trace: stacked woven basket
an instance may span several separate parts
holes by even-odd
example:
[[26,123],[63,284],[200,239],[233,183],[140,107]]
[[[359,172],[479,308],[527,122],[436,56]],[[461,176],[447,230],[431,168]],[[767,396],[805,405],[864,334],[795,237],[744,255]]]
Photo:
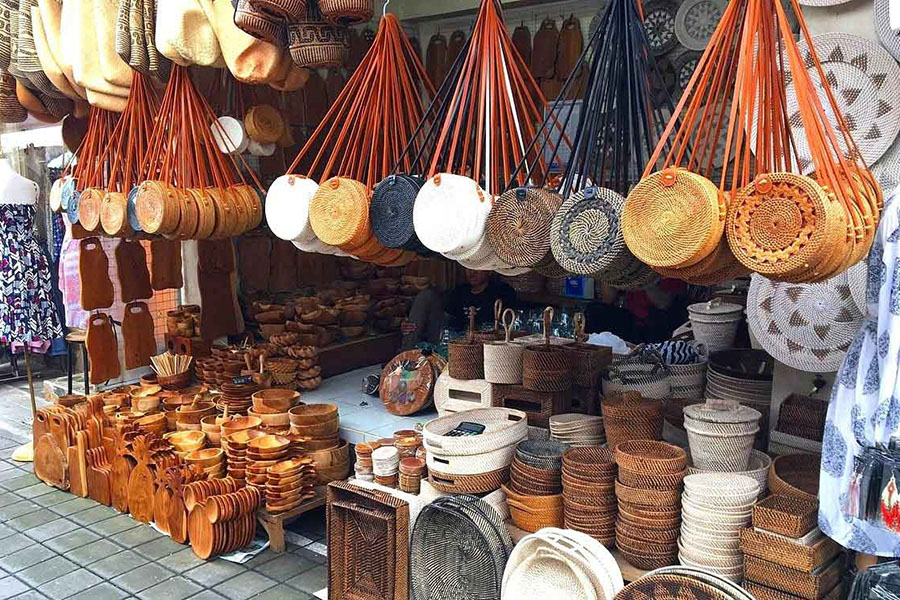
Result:
[[615,492],[615,484],[617,468],[613,449],[596,446],[589,446],[570,450],[563,456],[562,475],[563,498],[565,513],[565,527],[589,535],[607,547],[613,547],[615,540],[617,513],[617,502]]
[[[749,461],[746,470],[732,472],[737,475],[743,475],[751,478],[758,482],[760,487],[759,498],[765,497],[768,487],[768,476],[773,461],[769,455],[761,451],[754,449],[751,452]],[[689,457],[688,475],[717,472],[710,469],[702,469],[695,466],[692,461],[692,456]]]
[[564,414],[551,416],[549,420],[550,435],[552,439],[567,444],[572,447],[593,446],[599,446],[606,442],[603,419],[601,416],[594,416],[575,413]]
[[740,582],[743,571],[742,567],[743,559],[740,548],[740,530],[750,522],[750,516],[759,492],[759,482],[745,476],[731,473],[707,473],[687,476],[684,481],[685,490],[682,499],[683,517],[679,547],[679,559],[682,564],[702,568],[735,582]]
[[509,484],[503,486],[512,519],[516,526],[528,532],[534,532],[545,527],[563,527],[562,465],[563,455],[569,447],[556,441],[536,441],[526,440],[518,444],[511,466]]
[[631,440],[661,440],[663,421],[663,401],[642,398],[638,392],[626,392],[622,394],[604,397],[601,404],[603,420],[607,443],[612,448],[623,442]]
[[679,527],[681,523],[681,496],[682,482],[686,474],[687,460],[685,452],[680,448],[661,442],[645,440],[636,440],[619,444],[615,449],[616,462],[618,466],[618,475],[615,487],[618,504],[618,516],[616,528],[616,545],[629,563],[641,569],[654,569],[677,563]]
[[734,472],[747,470],[762,413],[756,410],[730,401],[710,400],[703,404],[695,404],[684,407],[684,426],[687,432],[689,445],[694,466],[702,470],[726,472]]
[[771,403],[774,360],[763,351],[746,349],[714,352],[710,354],[707,378],[706,397],[713,399],[733,400],[757,410],[762,414],[758,441],[763,443],[767,440],[768,430],[769,408]]

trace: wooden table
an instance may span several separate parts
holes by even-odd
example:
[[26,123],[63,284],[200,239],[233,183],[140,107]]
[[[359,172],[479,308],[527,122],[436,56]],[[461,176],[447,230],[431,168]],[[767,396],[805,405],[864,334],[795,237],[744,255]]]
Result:
[[402,339],[400,332],[372,335],[325,347],[320,349],[318,358],[323,378],[331,377],[360,368],[388,362],[398,353]]
[[326,486],[318,486],[314,497],[303,502],[292,510],[277,514],[272,514],[261,508],[257,513],[257,520],[268,533],[271,551],[279,553],[283,552],[285,548],[284,526],[294,521],[306,512],[323,506],[326,502]]

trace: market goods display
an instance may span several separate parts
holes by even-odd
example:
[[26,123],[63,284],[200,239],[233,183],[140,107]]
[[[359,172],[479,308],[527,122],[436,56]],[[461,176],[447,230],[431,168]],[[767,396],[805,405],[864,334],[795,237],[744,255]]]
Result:
[[[774,280],[795,283],[818,283],[843,272],[867,254],[883,202],[881,191],[864,162],[865,152],[880,142],[857,145],[850,130],[862,140],[867,135],[843,118],[834,121],[832,115],[847,114],[846,99],[830,87],[839,85],[828,61],[856,60],[859,45],[848,44],[848,52],[831,52],[845,41],[823,39],[818,49],[796,5],[792,7],[799,22],[800,35],[797,41],[786,8],[780,4],[746,0],[728,4],[638,185],[630,192],[622,214],[624,237],[631,252],[662,274],[700,284],[716,283],[750,270]],[[681,33],[699,41],[708,27],[694,20],[697,30],[691,35],[684,26]],[[763,87],[771,91],[766,101],[745,102]],[[682,6],[685,15],[703,3],[699,1]],[[874,67],[878,57],[873,56],[866,64]]]
[[639,578],[625,587],[616,597],[620,600],[637,600],[650,597],[661,600],[672,600],[685,597],[707,598],[711,600],[753,600],[753,596],[733,582],[706,570],[688,566],[673,566],[658,569]]
[[615,490],[618,506],[618,514],[616,522],[616,545],[627,561],[638,568],[653,569],[675,563],[678,555],[678,533],[681,522],[681,498],[682,482],[686,474],[687,459],[684,450],[665,443],[646,440],[637,440],[618,444],[615,448],[615,458],[618,469]]
[[605,396],[601,402],[601,407],[606,438],[609,447],[616,448],[620,443],[632,440],[660,440],[662,435],[663,415],[663,403],[657,400],[642,398],[638,392],[627,392],[622,394],[613,396]]
[[774,362],[773,358],[763,351],[747,349],[736,349],[712,353],[709,357],[707,375],[706,398],[730,401],[735,401],[761,412],[759,439],[766,439],[769,427],[768,423],[772,393]]
[[504,570],[514,545],[498,513],[487,503],[473,496],[463,495],[441,497],[422,508],[415,523],[410,544],[410,573],[411,597],[415,600],[438,600],[456,598],[461,590],[475,598],[500,598]]
[[598,446],[588,446],[569,450],[564,455],[562,465],[562,480],[565,528],[589,535],[607,547],[612,547],[615,542],[616,525],[618,508],[615,492],[616,471],[615,454],[612,449]]
[[684,427],[686,431],[693,464],[698,468],[712,471],[729,472],[743,471],[747,469],[762,415],[759,411],[739,404],[735,401],[709,400],[705,403],[689,405],[684,408]]
[[265,487],[265,506],[267,511],[272,514],[284,513],[295,508],[305,501],[315,496],[314,486],[318,484],[318,479],[311,458],[291,458],[274,463],[266,468],[267,477]]
[[594,539],[576,531],[551,527],[547,527],[523,538],[512,551],[503,574],[502,598],[511,600],[516,598],[537,597],[596,598],[600,600],[612,600],[624,587],[621,571],[609,551]]
[[256,489],[249,486],[238,491],[227,494],[211,495],[196,504],[189,514],[188,525],[191,547],[198,556],[205,559],[217,554],[228,553],[245,546],[253,540],[256,530],[256,512],[262,500],[262,494]]
[[679,559],[682,564],[702,568],[738,583],[743,577],[743,558],[740,548],[740,531],[750,523],[753,507],[759,494],[759,483],[746,476],[730,473],[706,473],[685,476],[682,500],[683,517],[679,545]]

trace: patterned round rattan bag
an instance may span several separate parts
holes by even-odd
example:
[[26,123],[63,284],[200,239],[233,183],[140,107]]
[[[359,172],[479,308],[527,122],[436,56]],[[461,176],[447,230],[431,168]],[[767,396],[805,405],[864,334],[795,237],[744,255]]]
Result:
[[499,258],[512,266],[531,267],[538,265],[545,257],[550,250],[550,235],[551,223],[563,201],[560,195],[548,190],[533,188],[518,187],[506,192],[496,199],[487,219],[486,228],[488,240]]
[[552,223],[550,239],[554,257],[561,267],[570,272],[581,274],[592,274],[604,272],[629,254],[621,231],[621,213],[626,199],[610,189],[590,187],[573,195],[562,204]]

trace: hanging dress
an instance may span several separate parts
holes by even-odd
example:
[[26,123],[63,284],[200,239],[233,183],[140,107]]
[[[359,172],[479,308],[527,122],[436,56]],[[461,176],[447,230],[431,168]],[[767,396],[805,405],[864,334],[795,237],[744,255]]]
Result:
[[[900,500],[895,492],[886,494],[882,503],[882,489],[889,492],[890,468],[878,471],[878,479],[885,472],[884,484],[872,488],[873,496],[862,482],[862,464],[873,464],[863,458],[864,450],[880,445],[887,447],[892,437],[900,433],[900,315],[900,202],[896,201],[897,189],[891,202],[886,205],[869,255],[866,298],[867,308],[866,319],[848,350],[833,387],[824,433],[819,494],[820,503],[819,526],[823,532],[843,546],[862,553],[900,557],[900,524],[887,525],[882,515],[882,506],[890,512],[900,510]],[[866,510],[867,497],[874,510]]]
[[0,343],[12,346],[14,352],[26,344],[33,350],[44,351],[53,340],[63,335],[56,307],[53,302],[52,287],[48,260],[33,236],[35,210],[33,206],[22,204],[0,204],[0,293]]

